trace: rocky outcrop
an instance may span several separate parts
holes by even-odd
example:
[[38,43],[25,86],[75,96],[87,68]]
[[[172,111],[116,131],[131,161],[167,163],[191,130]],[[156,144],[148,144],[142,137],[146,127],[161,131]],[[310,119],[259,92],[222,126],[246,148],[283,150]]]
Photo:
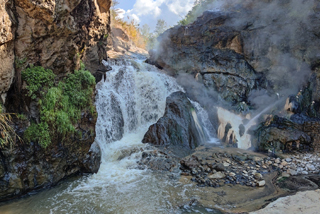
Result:
[[175,92],[167,98],[166,103],[166,108],[164,116],[158,120],[157,124],[150,126],[142,141],[144,143],[149,143],[156,146],[165,147],[174,153],[179,156],[184,156],[190,154],[191,150],[195,148],[202,143],[202,139],[197,129],[192,113],[194,111],[193,107],[191,103],[183,92]]
[[20,73],[23,69],[32,64],[51,69],[57,74],[65,74],[79,68],[80,58],[84,61],[88,69],[93,73],[105,67],[101,63],[101,59],[107,59],[106,47],[107,41],[107,36],[110,32],[110,14],[109,9],[112,1],[93,0],[95,1],[81,0],[75,0],[59,1],[51,0],[40,3],[34,0],[6,0],[1,2],[0,9],[0,15],[2,18],[1,26],[0,57],[5,66],[2,66],[0,72],[1,83],[0,90],[2,94],[8,91],[15,73],[16,88],[21,89],[21,80]]
[[226,14],[220,13],[205,12],[204,15],[191,25],[185,26],[177,26],[167,31],[159,37],[160,44],[158,50],[154,51],[150,51],[150,58],[148,62],[170,71],[174,74],[185,73],[201,74],[203,84],[208,88],[214,89],[224,99],[234,104],[247,100],[249,93],[254,89],[260,88],[264,86],[263,75],[257,73],[251,65],[247,62],[246,58],[243,54],[242,40],[240,32],[232,27],[225,24],[230,17]]
[[270,150],[275,152],[282,151],[291,151],[295,150],[302,151],[312,151],[314,139],[311,134],[307,131],[305,127],[309,125],[306,123],[301,125],[293,122],[293,121],[283,118],[277,116],[273,116],[260,125],[256,132],[257,139],[254,140],[257,141],[256,146],[260,145],[259,146],[261,150],[265,151]]
[[[0,76],[0,94],[5,93],[9,88],[12,82],[14,75],[14,39],[15,31],[14,20],[12,20],[13,15],[11,10],[12,6],[10,3],[10,0],[5,0],[0,2],[0,20],[1,18],[0,25],[0,57],[1,61]],[[2,102],[4,102],[5,98],[4,96]]]
[[[242,101],[249,103],[248,96],[252,90],[264,88],[288,95],[288,91],[296,93],[298,88],[302,86],[310,76],[310,70],[317,72],[320,60],[320,56],[317,52],[317,45],[320,41],[319,33],[319,24],[316,20],[320,17],[318,1],[310,1],[306,4],[301,2],[294,2],[278,0],[270,1],[246,1],[241,4],[233,4],[220,11],[207,11],[193,23],[186,26],[177,26],[168,30],[160,36],[158,49],[150,52],[149,62],[177,74],[184,73],[201,73],[204,85],[209,89],[214,88],[224,100],[232,104],[236,104]],[[316,103],[320,101],[317,97],[317,90],[318,84],[316,80],[313,89],[315,93],[313,97]],[[305,13],[298,15],[297,8],[304,8]]]
[[[15,121],[15,129],[18,135],[23,136],[23,133],[30,124],[29,118],[38,118],[39,114],[38,105],[27,96],[25,88],[26,84],[22,82],[21,71],[33,65],[51,69],[57,76],[56,81],[63,79],[67,74],[79,69],[82,60],[86,68],[94,75],[98,72],[105,72],[109,69],[102,64],[102,60],[107,60],[107,42],[110,31],[110,12],[111,0],[66,0],[62,1],[52,0],[43,1],[33,0],[5,0],[0,2],[0,60],[1,64],[0,73],[0,92],[1,98],[0,105],[5,104],[7,112],[13,112],[23,114],[27,119],[23,121]],[[91,173],[98,171],[100,164],[100,149],[98,145],[94,144],[96,115],[82,111],[80,122],[76,126],[82,137],[76,135],[63,138],[57,134],[50,145],[45,149],[33,142],[17,142],[11,145],[2,145],[0,149],[0,201],[19,196],[33,190],[54,185],[63,178],[80,172]]]
[[[99,147],[96,143],[92,143],[95,138],[95,120],[92,115],[88,114],[83,116],[80,125],[83,131],[82,138],[76,135],[71,136],[67,139],[62,139],[58,136],[51,145],[46,148],[42,148],[39,144],[31,142],[18,142],[10,146],[0,148],[0,201],[8,200],[25,194],[31,191],[54,185],[62,179],[77,173],[95,173],[99,170],[101,156]],[[18,133],[25,130],[28,122],[26,120],[24,124],[20,122],[16,123],[16,128],[18,128]]]

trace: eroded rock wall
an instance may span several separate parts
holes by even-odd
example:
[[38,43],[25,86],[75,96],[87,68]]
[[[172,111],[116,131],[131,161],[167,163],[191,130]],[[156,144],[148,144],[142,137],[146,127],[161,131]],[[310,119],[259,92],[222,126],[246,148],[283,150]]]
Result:
[[10,0],[4,0],[0,2],[0,57],[1,61],[0,72],[0,94],[5,93],[9,88],[12,82],[14,75],[14,47],[15,29],[14,22],[12,19],[13,15],[11,10],[13,6],[10,4]]
[[[18,135],[23,136],[23,133],[30,124],[33,116],[38,112],[38,105],[25,95],[26,90],[21,77],[21,71],[32,65],[39,66],[52,70],[61,79],[68,74],[79,68],[81,59],[85,64],[87,68],[94,76],[96,72],[104,72],[105,67],[101,63],[103,59],[107,60],[107,38],[110,33],[110,12],[111,0],[48,0],[44,1],[34,0],[0,0],[0,85],[1,105],[5,104],[7,112],[24,114],[27,119],[13,122]],[[101,157],[99,146],[93,143],[95,138],[95,131],[96,115],[82,111],[81,120],[77,126],[82,132],[82,138],[74,135],[61,139],[57,136],[49,147],[45,149],[33,142],[22,142],[0,147],[0,201],[6,200],[23,195],[33,190],[53,185],[65,177],[81,172],[93,173],[98,171]]]
[[[205,88],[212,89],[218,92],[220,97],[233,105],[242,102],[250,103],[250,92],[257,89],[268,89],[271,93],[283,95],[290,93],[296,93],[309,79],[312,72],[317,73],[317,67],[319,67],[320,57],[318,53],[319,35],[319,2],[311,0],[307,2],[301,1],[285,1],[281,0],[263,1],[257,1],[239,1],[244,4],[234,4],[225,9],[218,11],[207,11],[193,23],[185,26],[177,26],[168,30],[158,38],[159,44],[156,50],[151,51],[149,62],[170,71],[175,75],[183,73],[202,74]],[[317,88],[317,81],[314,85],[314,96],[316,103],[319,103]]]
[[101,60],[108,58],[105,47],[107,35],[110,33],[110,10],[111,0],[104,1],[100,0],[88,1],[90,0],[50,0],[45,2],[34,0],[5,0],[0,3],[0,15],[4,21],[0,23],[1,27],[0,52],[1,60],[4,64],[0,70],[1,79],[6,80],[1,82],[0,91],[3,93],[7,92],[14,76],[14,72],[16,72],[15,77],[17,88],[21,89],[21,80],[20,73],[23,69],[32,64],[41,66],[52,69],[57,74],[65,74],[79,68],[79,62],[81,58],[84,62],[89,70],[94,74],[101,66]]

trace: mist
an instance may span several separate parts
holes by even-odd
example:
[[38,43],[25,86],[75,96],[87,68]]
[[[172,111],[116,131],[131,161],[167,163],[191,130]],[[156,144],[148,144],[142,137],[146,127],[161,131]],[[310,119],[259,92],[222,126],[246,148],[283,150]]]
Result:
[[[257,112],[278,100],[283,98],[283,106],[286,97],[297,94],[309,81],[312,73],[312,62],[315,58],[319,58],[318,47],[311,47],[317,37],[313,32],[312,22],[313,22],[314,11],[319,1],[311,0],[267,0],[263,1],[243,0],[228,0],[226,1],[215,1],[206,9],[210,11],[218,11],[222,13],[226,13],[230,16],[225,25],[239,31],[243,40],[244,55],[251,57],[246,59],[256,72],[265,75],[267,82],[265,87],[259,88],[250,92],[248,99],[244,102],[257,110],[253,114]],[[204,87],[201,81],[194,80],[195,74],[182,74],[179,72],[177,77],[180,84],[184,86],[192,97],[197,97],[196,100],[206,106],[226,106],[227,103],[220,99],[218,93],[212,89]],[[229,103],[229,109],[234,109]],[[165,35],[162,39],[166,39]]]

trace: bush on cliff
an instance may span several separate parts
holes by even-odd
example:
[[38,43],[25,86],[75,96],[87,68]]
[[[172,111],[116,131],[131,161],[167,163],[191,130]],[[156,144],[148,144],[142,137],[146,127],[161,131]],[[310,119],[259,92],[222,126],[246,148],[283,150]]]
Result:
[[81,118],[81,113],[86,111],[95,114],[95,110],[92,97],[95,84],[95,79],[90,72],[84,69],[83,65],[80,70],[68,75],[62,81],[53,81],[56,77],[51,70],[40,67],[31,67],[22,72],[22,76],[27,84],[28,94],[32,99],[37,100],[40,113],[40,123],[32,123],[30,127],[25,131],[24,135],[25,141],[33,141],[38,143],[44,148],[50,145],[53,138],[59,134],[63,139],[69,135],[74,133],[76,129],[75,126]]

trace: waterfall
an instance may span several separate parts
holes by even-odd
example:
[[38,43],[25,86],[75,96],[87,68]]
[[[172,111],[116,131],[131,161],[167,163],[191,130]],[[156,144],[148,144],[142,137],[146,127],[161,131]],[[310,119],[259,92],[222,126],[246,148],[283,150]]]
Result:
[[[150,125],[155,123],[164,115],[166,104],[166,99],[171,93],[184,90],[176,82],[174,78],[168,76],[153,66],[143,63],[143,58],[134,60],[120,60],[109,62],[113,70],[107,73],[104,79],[97,84],[96,106],[98,114],[96,126],[96,141],[101,149],[102,158],[99,172],[92,175],[84,176],[79,179],[66,182],[61,186],[33,196],[31,201],[18,202],[24,204],[17,206],[13,203],[11,208],[24,206],[23,213],[145,213],[179,213],[178,206],[189,198],[186,194],[188,187],[169,179],[166,173],[160,173],[138,169],[138,162],[141,158],[143,151],[155,149],[141,142]],[[212,138],[213,128],[208,119],[208,115],[198,103],[192,102],[195,109],[192,113],[199,132],[206,140]]]
[[215,135],[216,131],[209,119],[209,118],[208,114],[206,110],[202,108],[200,104],[194,101],[190,100],[195,109],[195,112],[192,114],[198,129],[201,129],[197,131],[200,133],[201,133],[206,142],[209,143],[218,144],[219,142]]

